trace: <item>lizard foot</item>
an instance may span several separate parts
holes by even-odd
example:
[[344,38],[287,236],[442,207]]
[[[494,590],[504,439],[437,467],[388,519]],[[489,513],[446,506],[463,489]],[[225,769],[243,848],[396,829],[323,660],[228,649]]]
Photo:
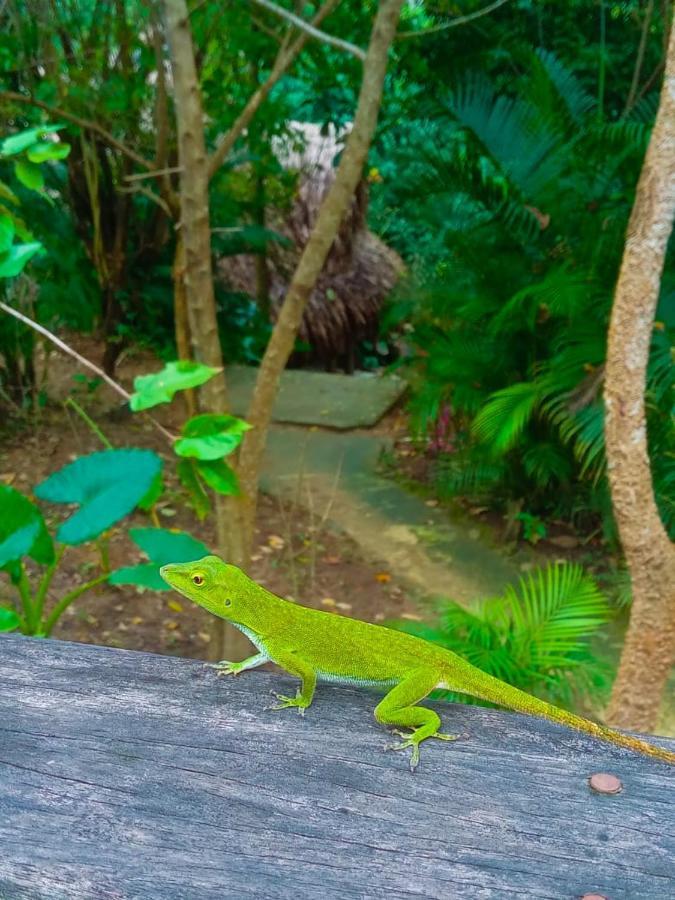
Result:
[[293,707],[297,708],[300,715],[304,717],[305,710],[309,704],[298,694],[294,697],[289,697],[271,690],[271,693],[276,699],[280,701],[278,705],[276,705],[265,707],[265,710],[280,710]]
[[216,670],[216,674],[219,676],[228,675],[237,675],[242,669],[242,664],[240,663],[224,660],[216,663],[205,663],[206,667]]
[[408,749],[412,749],[410,760],[410,771],[414,772],[419,764],[420,758],[419,746],[422,740],[430,738],[435,738],[447,741],[454,741],[467,736],[463,734],[454,735],[437,732],[422,739],[414,739],[414,732],[409,737],[409,732],[404,732],[394,729],[393,732],[400,735],[405,738],[402,742],[386,746],[386,750],[400,751]]

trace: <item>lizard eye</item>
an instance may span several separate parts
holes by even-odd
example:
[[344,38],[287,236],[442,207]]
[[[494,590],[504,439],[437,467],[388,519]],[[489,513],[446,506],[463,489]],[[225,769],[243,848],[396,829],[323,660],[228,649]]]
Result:
[[192,576],[192,580],[193,582],[196,586],[200,586],[204,584],[204,579],[202,575],[196,574]]

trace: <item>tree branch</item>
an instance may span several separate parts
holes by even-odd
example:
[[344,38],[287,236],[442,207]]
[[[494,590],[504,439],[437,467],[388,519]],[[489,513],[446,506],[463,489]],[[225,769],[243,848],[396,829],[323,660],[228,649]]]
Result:
[[492,12],[505,4],[509,0],[494,0],[496,1],[483,8],[467,15],[455,18],[448,22],[427,28],[426,29],[400,32],[396,35],[396,40],[423,37],[427,35],[450,29],[470,22]]
[[359,47],[351,43],[323,32],[300,17],[268,0],[250,0],[253,2],[280,17],[288,21],[314,38],[349,53],[363,62],[366,56],[365,52]]
[[[269,94],[272,89],[285,73],[302,50],[309,38],[308,33],[303,33],[287,48],[282,45],[278,53],[269,76],[265,82],[252,94],[244,108],[231,127],[218,143],[209,161],[209,178],[213,177],[233,148],[235,143],[249,124],[257,111]],[[317,12],[311,21],[312,27],[321,23],[339,4],[340,0],[327,0]]]
[[[0,300],[0,309],[17,319],[46,338],[61,350],[75,359],[86,368],[93,372],[104,381],[119,395],[129,402],[132,395],[100,368],[76,351],[46,328]],[[147,413],[147,417],[160,432],[173,444],[175,440],[174,436],[155,419]]]
[[0,96],[0,101],[4,100],[12,102],[17,102],[34,106],[43,110],[55,117],[64,119],[87,131],[97,134],[109,145],[113,147],[141,166],[149,170],[153,168],[153,164],[117,139],[99,124],[93,121],[84,119],[61,108],[52,106],[30,96],[11,91],[1,91]]

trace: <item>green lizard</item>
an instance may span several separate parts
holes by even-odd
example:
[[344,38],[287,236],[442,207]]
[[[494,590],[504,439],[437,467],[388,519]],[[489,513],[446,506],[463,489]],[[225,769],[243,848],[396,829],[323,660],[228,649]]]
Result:
[[435,711],[417,704],[435,689],[449,689],[568,726],[614,744],[675,764],[675,753],[595,723],[558,708],[509,685],[481,671],[452,652],[417,637],[372,624],[305,607],[277,597],[250,579],[243,571],[212,555],[195,562],[166,565],[159,570],[164,580],[181,594],[239,628],[256,646],[258,653],[240,662],[222,662],[214,664],[219,674],[234,675],[272,661],[302,682],[295,697],[274,694],[280,703],[272,709],[296,707],[302,715],[312,702],[317,680],[381,688],[388,692],[374,710],[376,721],[393,729],[405,739],[391,749],[411,749],[410,770],[418,766],[420,742],[430,738],[453,740],[459,736],[440,733],[440,719]]

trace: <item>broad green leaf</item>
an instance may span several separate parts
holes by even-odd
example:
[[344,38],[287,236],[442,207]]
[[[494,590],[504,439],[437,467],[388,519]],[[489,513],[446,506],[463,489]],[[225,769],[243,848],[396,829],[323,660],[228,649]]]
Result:
[[40,191],[44,186],[44,175],[40,166],[22,159],[15,163],[14,168],[16,176],[21,183],[26,187],[33,190]]
[[57,532],[57,539],[66,544],[79,544],[97,537],[132,511],[149,492],[162,466],[162,459],[153,451],[137,449],[99,451],[80,458],[54,473],[35,488],[35,494],[41,499],[58,503],[77,503],[81,508],[60,526]]
[[23,151],[30,147],[41,139],[44,135],[53,133],[62,129],[67,126],[60,124],[53,125],[47,124],[22,131],[5,139],[0,146],[0,155],[7,156],[14,155]]
[[0,253],[5,253],[11,246],[14,238],[15,228],[14,223],[11,217],[6,215],[0,215]]
[[109,579],[109,583],[118,585],[127,584],[135,585],[147,588],[156,591],[167,591],[169,587],[159,574],[159,566],[152,563],[146,563],[133,566],[120,568],[112,573]]
[[37,143],[31,146],[27,152],[27,156],[30,162],[38,164],[47,161],[64,159],[69,155],[71,148],[69,144],[61,142],[46,141]]
[[241,419],[228,415],[203,414],[194,417],[186,422],[182,429],[183,437],[177,440],[174,446],[174,450],[179,456],[196,458],[200,460],[217,460],[231,453],[241,442],[244,432],[250,429],[250,425]]
[[134,381],[135,393],[131,396],[130,407],[135,412],[150,408],[159,404],[171,402],[177,391],[198,387],[206,382],[220,370],[196,362],[188,361],[173,361],[166,364],[164,369],[157,373],[136,377]]
[[196,470],[196,465],[194,461],[190,459],[181,459],[177,465],[177,473],[180,480],[189,493],[190,501],[196,514],[201,521],[210,513],[211,505],[209,498],[199,477]]
[[0,253],[0,278],[7,278],[14,277],[20,273],[32,257],[42,249],[42,244],[38,242],[30,242],[32,243],[16,244],[12,245],[7,252]]
[[199,540],[184,532],[158,528],[138,528],[130,530],[129,534],[132,539],[148,557],[153,562],[160,566],[174,562],[189,562],[203,557],[210,554],[209,548]]
[[185,532],[174,531],[158,528],[147,528],[145,529],[131,529],[129,535],[152,562],[132,567],[126,567],[113,572],[109,580],[114,584],[134,584],[158,591],[169,590],[168,586],[159,575],[159,567],[172,563],[193,561],[209,555],[210,551],[204,544]]
[[52,540],[47,530],[40,510],[24,495],[8,485],[0,485],[0,567],[4,567],[11,563],[16,562],[26,555],[31,556],[38,564],[48,565],[53,561],[54,555]]
[[212,489],[221,494],[226,495],[237,495],[239,492],[239,486],[235,472],[222,460],[215,460],[213,461],[199,461],[197,464],[197,469],[201,477]]
[[8,632],[16,630],[20,625],[21,621],[15,610],[11,608],[3,606],[0,606],[0,632]]

